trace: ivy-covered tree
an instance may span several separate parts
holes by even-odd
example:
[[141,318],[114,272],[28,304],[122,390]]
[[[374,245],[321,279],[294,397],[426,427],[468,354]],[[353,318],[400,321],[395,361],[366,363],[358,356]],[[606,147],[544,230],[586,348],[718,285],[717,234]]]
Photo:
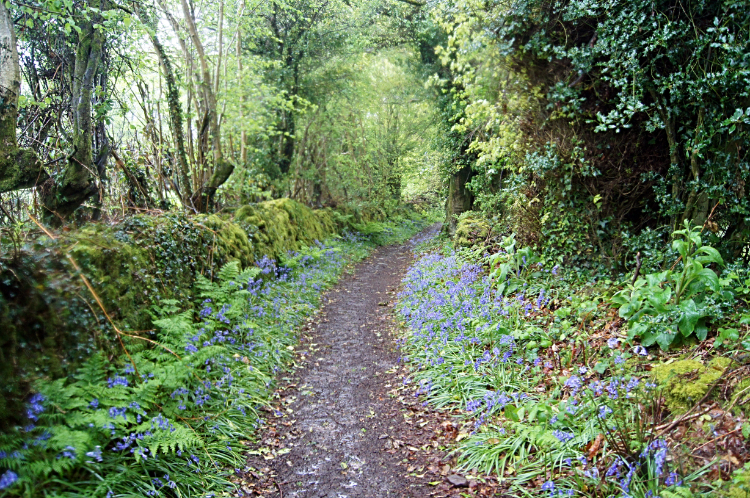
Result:
[[441,60],[454,76],[446,79],[460,84],[457,101],[464,101],[466,115],[453,129],[468,131],[470,150],[477,154],[472,187],[482,207],[492,213],[502,208],[514,213],[516,228],[535,227],[533,240],[542,240],[566,253],[588,258],[596,253],[615,266],[634,256],[639,235],[645,227],[666,234],[685,219],[702,226],[713,212],[710,228],[728,255],[741,255],[750,235],[746,219],[750,213],[745,187],[749,175],[747,134],[749,93],[748,4],[741,2],[616,1],[604,3],[591,0],[562,1],[526,0],[511,4],[464,0],[432,5],[430,12],[448,37],[439,46]]

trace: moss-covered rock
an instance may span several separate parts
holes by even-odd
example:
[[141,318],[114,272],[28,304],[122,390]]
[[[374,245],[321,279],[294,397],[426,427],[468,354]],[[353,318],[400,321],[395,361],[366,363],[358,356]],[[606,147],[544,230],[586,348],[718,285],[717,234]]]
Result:
[[464,247],[470,247],[487,239],[490,232],[490,227],[488,222],[476,216],[469,215],[465,215],[460,218],[456,227],[453,243],[455,248]]
[[329,211],[323,211],[317,212],[295,201],[288,199],[278,199],[257,204],[244,206],[237,210],[235,214],[235,221],[246,231],[253,245],[255,256],[259,257],[265,255],[277,259],[290,250],[296,250],[317,240],[321,241],[333,234],[336,228],[333,216]]
[[68,259],[69,254],[87,278],[110,316],[120,329],[135,333],[152,329],[149,309],[152,304],[167,299],[178,300],[183,306],[192,304],[194,282],[197,274],[211,275],[227,262],[236,261],[245,268],[264,255],[277,259],[287,252],[326,238],[336,232],[337,226],[332,210],[314,211],[290,199],[279,199],[239,208],[233,216],[206,215],[192,216],[172,212],[160,216],[136,215],[114,225],[92,223],[79,230],[60,233],[56,241],[42,235],[30,244],[15,259],[0,258],[0,357],[0,392],[0,425],[23,424],[23,402],[35,378],[64,376],[95,351],[114,352],[119,346],[114,330]]
[[656,366],[651,373],[653,377],[659,385],[664,387],[664,392],[666,405],[672,413],[679,414],[685,412],[702,399],[731,363],[731,359],[719,357],[714,359],[706,366],[696,360],[682,360]]
[[195,218],[195,222],[211,231],[213,238],[214,264],[222,265],[228,262],[235,261],[239,262],[242,268],[251,265],[254,261],[254,254],[253,247],[249,240],[247,232],[237,224],[227,219],[223,219],[216,215],[200,215]]

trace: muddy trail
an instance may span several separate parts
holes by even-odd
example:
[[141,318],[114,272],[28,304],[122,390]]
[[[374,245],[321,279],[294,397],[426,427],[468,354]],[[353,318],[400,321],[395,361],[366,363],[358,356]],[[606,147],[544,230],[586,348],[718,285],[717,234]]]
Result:
[[240,496],[293,497],[402,497],[451,496],[460,492],[481,492],[476,482],[451,474],[451,463],[440,449],[457,431],[445,417],[430,410],[402,387],[403,376],[395,342],[394,304],[401,280],[412,258],[411,245],[383,246],[358,265],[324,296],[322,308],[314,320],[304,329],[299,354],[302,365],[278,392],[278,406],[267,415],[268,423],[261,444],[255,446],[243,477],[244,484]]

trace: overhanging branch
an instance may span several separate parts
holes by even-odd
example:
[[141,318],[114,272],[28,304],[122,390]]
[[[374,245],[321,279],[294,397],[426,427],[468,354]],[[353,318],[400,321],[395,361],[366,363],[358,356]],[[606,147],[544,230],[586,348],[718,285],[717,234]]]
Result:
[[424,7],[426,4],[426,2],[420,2],[413,0],[396,0],[407,4],[419,7]]

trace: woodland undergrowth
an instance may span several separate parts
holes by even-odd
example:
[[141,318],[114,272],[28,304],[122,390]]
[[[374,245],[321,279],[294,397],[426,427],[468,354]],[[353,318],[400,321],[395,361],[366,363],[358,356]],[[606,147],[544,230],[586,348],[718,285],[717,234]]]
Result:
[[364,258],[374,246],[403,241],[427,224],[427,218],[393,220],[361,227],[368,233],[349,233],[286,255],[277,261],[266,257],[244,270],[235,260],[222,267],[213,280],[200,276],[196,282],[196,307],[176,300],[163,300],[142,312],[151,314],[157,330],[142,337],[121,335],[122,353],[112,358],[97,353],[87,360],[72,378],[38,382],[27,404],[27,425],[0,436],[0,466],[4,468],[0,483],[0,497],[77,496],[98,497],[155,496],[204,497],[237,495],[234,474],[245,466],[244,453],[255,431],[263,425],[263,409],[268,406],[277,373],[293,367],[298,326],[316,311],[321,295],[350,263]]
[[534,253],[530,248],[517,248],[512,236],[496,247],[453,248],[443,240],[419,241],[416,260],[404,279],[398,307],[405,329],[399,345],[403,359],[411,368],[404,382],[416,396],[454,416],[458,429],[454,450],[464,470],[481,479],[481,474],[496,473],[509,496],[604,496],[632,497],[747,496],[750,429],[748,421],[748,350],[747,270],[724,267],[718,252],[702,244],[700,230],[687,228],[674,234],[673,249],[681,259],[670,269],[619,282],[573,268],[565,268]]

